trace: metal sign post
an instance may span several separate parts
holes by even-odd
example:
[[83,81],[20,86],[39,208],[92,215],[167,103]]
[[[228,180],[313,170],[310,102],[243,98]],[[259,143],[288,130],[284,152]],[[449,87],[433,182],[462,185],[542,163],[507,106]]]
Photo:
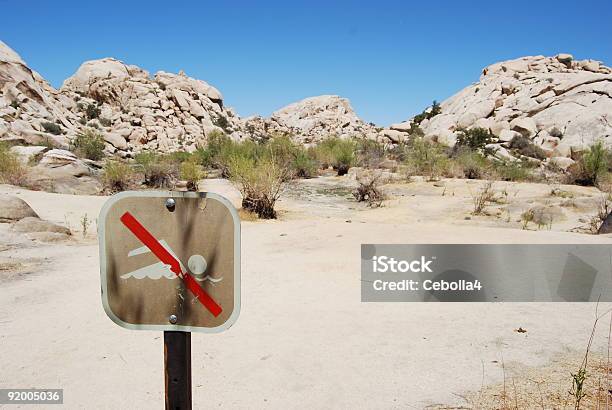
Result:
[[164,331],[164,367],[165,389],[165,408],[168,410],[183,410],[192,408],[191,358],[191,332]]
[[106,314],[118,325],[129,329],[158,330],[164,331],[164,356],[165,400],[167,409],[191,409],[191,331],[210,333],[226,330],[237,320],[240,309],[240,222],[236,211],[227,199],[212,193],[144,191],[140,192],[124,192],[111,197],[102,209],[99,219],[99,234],[102,301]]

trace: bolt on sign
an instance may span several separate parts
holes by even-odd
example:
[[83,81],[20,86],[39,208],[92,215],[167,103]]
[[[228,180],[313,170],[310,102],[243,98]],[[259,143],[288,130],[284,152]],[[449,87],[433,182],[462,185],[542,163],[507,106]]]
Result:
[[106,314],[118,325],[130,329],[177,331],[219,332],[228,328],[237,320],[240,308],[240,222],[236,211],[228,200],[214,193],[146,191],[142,192],[125,192],[112,196],[104,206],[99,216],[99,235],[102,299]]

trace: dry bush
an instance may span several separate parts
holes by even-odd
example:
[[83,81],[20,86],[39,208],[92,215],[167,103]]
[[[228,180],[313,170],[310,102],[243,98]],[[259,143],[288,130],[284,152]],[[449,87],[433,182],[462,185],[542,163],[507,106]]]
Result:
[[7,144],[0,142],[0,182],[18,186],[24,186],[28,184],[28,170],[26,166],[21,163],[17,155],[9,150],[11,149]]
[[487,181],[476,194],[472,194],[473,208],[473,215],[478,215],[483,214],[485,210],[489,203],[496,202],[496,193],[493,187],[493,181]]
[[590,218],[589,225],[589,231],[593,234],[598,234],[601,230],[605,221],[612,211],[612,198],[610,194],[602,195],[597,205],[597,211],[595,215]]
[[369,207],[380,207],[385,197],[383,192],[380,187],[382,183],[381,172],[364,172],[357,176],[357,181],[359,185],[353,192],[353,195],[358,202],[366,202]]

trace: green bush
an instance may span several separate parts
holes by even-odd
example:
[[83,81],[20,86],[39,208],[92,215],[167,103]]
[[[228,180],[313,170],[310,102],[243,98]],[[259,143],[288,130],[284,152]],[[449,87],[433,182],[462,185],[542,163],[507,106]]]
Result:
[[536,145],[528,138],[521,135],[513,137],[509,144],[509,148],[516,150],[520,154],[532,158],[543,160],[547,158],[546,154],[540,147]]
[[475,152],[468,149],[462,149],[453,156],[453,162],[456,172],[456,176],[469,179],[484,179],[490,177],[491,166],[490,162],[481,154],[479,152]]
[[129,188],[129,187],[133,182],[134,173],[132,168],[126,163],[114,160],[107,160],[103,166],[102,180],[105,190],[111,193],[123,191]]
[[145,151],[140,153],[135,156],[135,162],[143,173],[145,185],[157,188],[172,188],[177,177],[178,172],[176,163],[170,160],[170,158],[166,156],[160,155],[154,152]]
[[282,167],[276,162],[270,158],[263,158],[258,161],[253,158],[238,155],[234,155],[230,160],[229,169],[231,180],[239,185],[243,198],[242,205],[245,210],[256,213],[260,218],[267,219],[274,219],[277,215],[275,205],[287,180],[287,169]]
[[486,145],[491,143],[494,141],[494,137],[487,129],[477,127],[476,128],[466,129],[458,129],[458,134],[455,146],[455,150],[458,150],[462,148],[466,148],[470,150],[484,152]]
[[350,168],[356,164],[356,155],[357,145],[354,140],[348,139],[341,139],[336,137],[332,137],[324,140],[317,145],[315,149],[315,156],[319,163],[325,168],[332,166],[337,172],[339,176],[346,174]]
[[533,180],[532,168],[533,166],[527,163],[519,161],[503,161],[501,162],[495,162],[493,169],[494,174],[499,180],[516,182],[521,181],[529,181]]
[[428,177],[429,180],[436,180],[449,168],[449,161],[443,146],[426,140],[422,138],[416,138],[410,141],[408,155],[405,163],[408,167],[407,172],[411,175],[420,175]]
[[99,121],[102,126],[106,127],[110,127],[112,123],[111,119],[105,118],[99,118]]
[[296,153],[292,166],[294,170],[294,175],[299,178],[311,178],[317,175],[317,163],[313,156],[309,154],[308,150],[302,149]]
[[574,179],[576,183],[583,185],[592,186],[597,185],[606,174],[610,165],[609,159],[610,157],[610,152],[604,145],[603,141],[597,141],[584,152],[577,165]]
[[255,159],[261,156],[263,151],[262,145],[251,140],[247,140],[240,142],[236,142],[232,140],[227,136],[220,132],[214,132],[208,136],[206,147],[198,150],[196,156],[201,164],[205,167],[215,168],[220,170],[223,177],[229,177],[229,169],[230,163],[233,157],[241,157]]
[[7,183],[13,185],[22,186],[27,183],[28,176],[27,167],[21,163],[17,155],[10,151],[10,147],[6,144],[0,141],[0,183]]
[[59,135],[62,134],[62,130],[61,126],[55,123],[51,122],[42,122],[41,125],[45,131],[45,132],[50,133],[55,135]]
[[88,128],[76,136],[70,143],[70,149],[78,155],[92,160],[101,160],[104,156],[105,143],[102,135],[95,131],[94,129]]
[[412,122],[413,120],[413,124],[419,125],[422,121],[426,119],[430,119],[437,115],[441,112],[441,108],[439,103],[435,100],[434,100],[431,107],[429,107],[426,109],[421,113],[413,117]]
[[195,160],[187,160],[189,161],[182,162],[180,166],[180,178],[185,181],[187,181],[187,189],[191,191],[198,191],[198,182],[204,177],[204,173],[200,164]]
[[85,110],[85,114],[88,121],[89,120],[95,119],[99,117],[101,113],[101,110],[97,105],[89,103],[91,104],[88,104]]

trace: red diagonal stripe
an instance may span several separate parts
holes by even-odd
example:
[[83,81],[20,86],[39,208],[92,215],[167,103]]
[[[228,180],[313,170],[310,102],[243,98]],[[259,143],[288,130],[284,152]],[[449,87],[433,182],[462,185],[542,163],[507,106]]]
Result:
[[216,317],[222,312],[222,308],[210,297],[188,272],[182,272],[180,266],[180,262],[165,249],[149,231],[132,215],[126,211],[120,218],[121,222],[163,263],[170,266],[172,271],[183,280],[187,287],[202,304],[206,308]]

